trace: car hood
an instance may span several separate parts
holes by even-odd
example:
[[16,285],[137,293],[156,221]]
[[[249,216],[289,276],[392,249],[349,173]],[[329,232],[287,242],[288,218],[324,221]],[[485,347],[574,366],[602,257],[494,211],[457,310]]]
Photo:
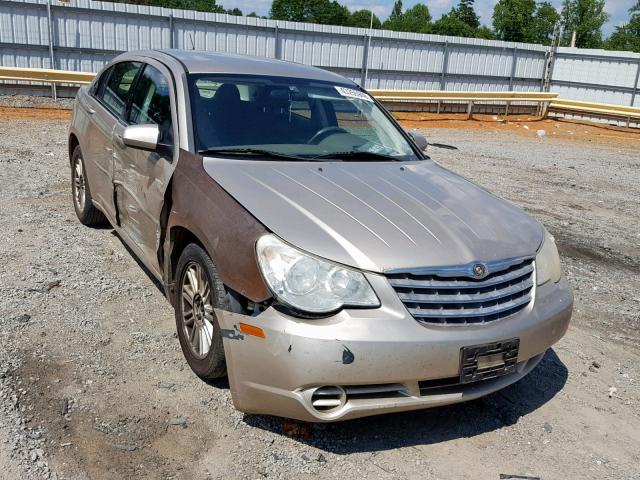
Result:
[[375,272],[399,269],[456,265],[534,255],[542,242],[543,234],[540,224],[520,209],[429,160],[414,162],[292,162],[205,158],[203,164],[207,173],[265,226],[285,241],[315,255],[343,264]]

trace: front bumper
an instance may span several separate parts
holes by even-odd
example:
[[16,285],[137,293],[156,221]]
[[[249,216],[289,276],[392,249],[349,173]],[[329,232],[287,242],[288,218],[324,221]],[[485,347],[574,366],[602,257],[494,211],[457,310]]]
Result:
[[[224,345],[233,400],[237,409],[249,413],[269,414],[309,421],[322,422],[350,419],[376,414],[425,408],[470,400],[498,390],[521,379],[537,365],[547,349],[560,339],[567,330],[572,311],[573,297],[565,279],[556,284],[550,283],[536,288],[533,301],[523,310],[509,317],[482,325],[456,326],[423,326],[412,318],[384,277],[376,275],[367,276],[380,298],[383,307],[371,310],[344,310],[329,318],[318,320],[304,320],[288,316],[270,307],[255,318],[218,310],[217,316],[224,333]],[[440,380],[458,378],[461,348],[504,340],[520,338],[517,370],[509,375],[477,383],[452,385]],[[321,411],[312,406],[312,397],[317,388],[324,386],[338,386],[343,393],[340,407]],[[242,334],[239,328],[240,322],[259,327],[265,332],[265,338]]]

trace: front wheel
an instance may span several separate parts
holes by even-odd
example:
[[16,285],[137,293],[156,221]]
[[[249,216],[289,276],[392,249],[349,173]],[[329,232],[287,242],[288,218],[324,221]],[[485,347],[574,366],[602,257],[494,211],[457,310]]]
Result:
[[191,369],[200,377],[204,379],[220,378],[226,375],[225,357],[221,332],[214,309],[222,306],[225,296],[225,290],[214,265],[207,253],[198,244],[190,244],[185,248],[180,257],[176,271],[178,276],[175,304],[176,324],[178,336],[183,353]]

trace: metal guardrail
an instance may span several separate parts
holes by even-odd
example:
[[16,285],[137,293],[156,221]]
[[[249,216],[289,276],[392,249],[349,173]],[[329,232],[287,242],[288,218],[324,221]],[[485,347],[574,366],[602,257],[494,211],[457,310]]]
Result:
[[499,92],[455,91],[382,90],[370,89],[369,92],[377,99],[383,102],[396,103],[428,103],[437,102],[437,113],[440,113],[440,104],[447,101],[462,102],[467,102],[467,118],[472,118],[474,105],[483,102],[496,102],[505,103],[505,118],[512,103],[536,103],[540,105],[539,114],[544,117],[549,103],[559,95],[557,93],[541,92],[532,92],[504,91]]
[[[540,105],[540,114],[544,117],[549,109],[557,112],[581,114],[588,116],[603,118],[619,118],[626,119],[628,127],[632,120],[640,120],[640,108],[627,106],[570,100],[558,99],[558,93],[538,92],[519,92],[515,91],[499,92],[455,91],[384,90],[372,89],[368,91],[381,102],[396,103],[427,103],[438,102],[438,114],[440,109],[440,102],[466,102],[468,106],[467,112],[468,118],[472,117],[474,104],[485,102],[502,102],[506,103],[505,112],[506,117],[511,103],[536,103]],[[0,67],[0,80],[38,82],[57,84],[76,84],[83,85],[88,84],[95,78],[95,73],[31,68]]]
[[0,80],[8,80],[52,83],[87,84],[91,82],[96,75],[93,73],[89,73],[73,71],[54,70],[46,69],[10,67],[0,67]]
[[368,91],[379,100],[388,101],[422,101],[449,100],[498,101],[529,101],[538,102],[549,101],[557,97],[558,93],[534,92],[500,91],[486,91],[482,92],[476,91],[444,91],[392,90],[387,90],[369,89]]
[[626,126],[629,127],[632,120],[636,120],[636,123],[640,123],[640,108],[636,107],[616,105],[572,100],[554,99],[548,106],[555,112],[567,113],[593,117],[594,116],[608,118],[620,118],[626,121]]

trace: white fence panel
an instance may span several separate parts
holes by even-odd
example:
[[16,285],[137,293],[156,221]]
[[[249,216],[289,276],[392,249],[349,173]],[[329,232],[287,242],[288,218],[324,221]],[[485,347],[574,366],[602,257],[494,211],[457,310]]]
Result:
[[[194,49],[282,59],[321,67],[341,74],[359,83],[366,79],[367,88],[448,90],[539,91],[543,88],[548,49],[539,45],[373,30],[371,40],[367,29],[309,24],[87,0],[71,0],[68,4],[54,0],[0,0],[0,65],[91,71],[97,71],[120,52],[141,49],[173,48]],[[550,88],[565,98],[624,104],[640,104],[639,88],[640,54],[561,48],[555,52]]]

